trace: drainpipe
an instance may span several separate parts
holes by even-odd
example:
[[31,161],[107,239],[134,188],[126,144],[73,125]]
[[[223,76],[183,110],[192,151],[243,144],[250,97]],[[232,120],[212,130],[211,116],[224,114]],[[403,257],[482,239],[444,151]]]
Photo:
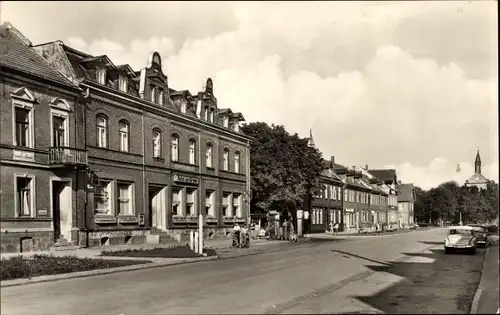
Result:
[[[142,188],[143,204],[142,208],[144,212],[146,208],[145,205],[146,201],[148,198],[146,189],[145,168],[145,160],[146,150],[145,146],[146,140],[146,136],[144,126],[144,111],[143,109],[141,117],[141,121],[142,137],[143,137],[142,144],[142,151],[143,155],[142,160]],[[149,222],[150,221],[149,216],[149,212],[148,214],[148,218],[147,222]],[[143,213],[144,218],[146,218],[145,213]],[[144,225],[146,225],[146,220],[144,220]],[[151,226],[149,226],[149,230],[151,231]],[[134,190],[134,195],[135,193],[135,188]],[[134,197],[134,202],[135,200],[135,195]],[[135,210],[135,206],[134,204],[134,208]],[[137,212],[135,215],[137,216]],[[165,139],[160,139],[163,140]]]

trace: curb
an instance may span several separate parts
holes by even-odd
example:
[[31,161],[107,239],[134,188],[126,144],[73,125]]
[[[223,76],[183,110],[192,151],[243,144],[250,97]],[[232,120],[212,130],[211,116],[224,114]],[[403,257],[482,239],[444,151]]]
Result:
[[469,314],[478,314],[479,306],[479,302],[483,292],[482,286],[484,279],[483,274],[484,276],[484,269],[492,246],[500,246],[494,240],[493,242],[486,250],[485,256],[482,267],[481,272],[481,278],[471,304],[471,306],[469,310]]
[[477,314],[478,312],[479,306],[479,302],[483,291],[481,287],[482,287],[483,279],[483,271],[485,267],[488,253],[489,254],[491,246],[486,249],[485,257],[482,265],[480,283],[479,281],[478,286],[473,298],[470,309],[469,310],[469,314]]
[[[216,260],[220,258],[217,256],[210,256],[212,257],[190,258],[180,258],[184,260],[164,263],[159,262],[154,264],[153,262],[121,267],[76,272],[54,275],[43,275],[29,279],[29,278],[6,280],[0,282],[0,288],[31,284],[71,279],[78,278],[82,278],[103,275],[117,273],[121,272],[141,270],[157,268],[176,265]],[[134,260],[132,256],[130,260]]]

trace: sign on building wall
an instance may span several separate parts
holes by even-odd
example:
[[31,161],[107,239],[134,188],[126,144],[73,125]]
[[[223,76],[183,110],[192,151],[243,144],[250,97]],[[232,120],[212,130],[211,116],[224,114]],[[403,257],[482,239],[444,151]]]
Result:
[[199,183],[199,179],[195,177],[191,177],[182,175],[174,174],[173,177],[174,182],[179,182],[189,184],[193,184],[198,185]]

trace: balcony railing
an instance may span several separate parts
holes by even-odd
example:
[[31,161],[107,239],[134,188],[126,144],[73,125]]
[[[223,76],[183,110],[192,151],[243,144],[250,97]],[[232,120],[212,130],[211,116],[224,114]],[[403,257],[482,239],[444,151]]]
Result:
[[88,156],[86,150],[79,149],[66,147],[50,147],[49,150],[49,164],[53,164],[76,165],[88,165]]

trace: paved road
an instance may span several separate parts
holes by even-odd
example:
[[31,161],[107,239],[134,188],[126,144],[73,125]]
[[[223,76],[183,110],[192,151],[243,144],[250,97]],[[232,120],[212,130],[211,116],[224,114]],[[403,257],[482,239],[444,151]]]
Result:
[[[445,233],[443,228],[397,235],[352,239],[345,241],[319,241],[291,250],[213,261],[93,277],[2,288],[1,293],[2,315],[27,314],[114,314],[134,315],[138,314],[263,313],[380,313],[405,303],[409,305],[400,311],[408,313],[417,302],[408,300],[411,294],[424,294],[427,298],[422,303],[441,306],[434,311],[424,307],[413,307],[414,312],[418,311],[464,313],[456,303],[467,286],[476,287],[468,278],[478,276],[475,263],[481,265],[481,252],[476,256],[453,256],[447,260],[457,266],[465,263],[462,271],[455,274],[457,279],[450,284],[455,287],[447,288],[447,283],[439,283],[439,289],[434,282],[438,277],[439,271],[432,271],[433,266],[445,256],[437,251],[428,251],[432,246],[441,248]],[[408,290],[422,284],[420,276],[426,279],[425,287],[435,290],[430,293],[422,289]],[[419,269],[406,277],[402,266]],[[406,265],[401,264],[400,259],[406,259]],[[443,298],[439,297],[442,292],[446,293]],[[394,288],[398,294],[391,293]],[[418,252],[422,255],[412,255]]]

